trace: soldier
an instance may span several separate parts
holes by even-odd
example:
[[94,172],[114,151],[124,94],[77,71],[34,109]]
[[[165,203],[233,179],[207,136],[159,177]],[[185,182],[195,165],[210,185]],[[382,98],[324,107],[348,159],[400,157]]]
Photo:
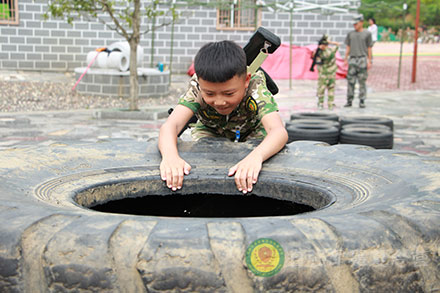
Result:
[[399,41],[404,42],[405,38],[405,34],[401,28],[399,28],[397,32],[397,37]]
[[[318,87],[317,91],[318,103],[318,108],[323,109],[325,90],[327,89],[328,100],[327,101],[328,109],[332,110],[334,106],[334,93],[337,67],[336,62],[336,53],[339,47],[339,43],[330,41],[329,42],[327,34],[319,42],[319,56],[321,61],[318,65]],[[330,49],[329,44],[336,45]]]
[[415,31],[413,30],[409,27],[407,27],[406,30],[406,40],[409,44],[410,43],[414,42]]
[[436,28],[435,27],[431,27],[427,32],[428,34],[428,38],[427,43],[435,43]]
[[162,155],[160,170],[162,180],[166,181],[167,186],[174,191],[181,188],[184,175],[189,174],[191,166],[179,156],[177,148],[177,135],[194,114],[200,120],[193,126],[192,133],[193,139],[199,139],[203,137],[224,137],[237,141],[244,141],[249,138],[262,138],[262,142],[249,154],[245,158],[229,169],[228,176],[235,176],[235,182],[238,190],[244,193],[251,192],[253,187],[256,182],[264,161],[275,154],[283,148],[287,141],[288,136],[278,112],[278,108],[271,93],[266,87],[264,74],[260,71],[253,74],[247,73],[246,56],[242,48],[232,41],[223,41],[205,44],[199,51],[194,60],[195,73],[190,82],[188,91],[179,99],[179,103],[160,129],[159,140],[159,149]]
[[390,40],[389,31],[384,29],[381,34],[381,39],[379,39],[383,42],[389,42]]
[[356,80],[359,82],[359,101],[360,99],[359,108],[365,108],[366,90],[366,82],[368,75],[368,69],[370,69],[372,65],[371,61],[372,59],[372,45],[373,45],[371,33],[367,30],[363,30],[363,16],[361,15],[353,18],[354,31],[349,32],[345,40],[346,48],[344,63],[346,66],[348,63],[347,84],[347,102],[343,107],[351,107],[354,95]]

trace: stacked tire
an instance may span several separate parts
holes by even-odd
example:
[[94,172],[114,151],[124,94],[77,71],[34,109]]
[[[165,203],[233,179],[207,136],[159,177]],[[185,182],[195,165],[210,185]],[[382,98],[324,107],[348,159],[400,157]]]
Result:
[[286,128],[289,136],[288,143],[300,140],[310,140],[326,142],[331,145],[337,144],[339,140],[339,136],[340,124],[338,120],[338,116],[334,114],[318,113],[297,113],[291,115],[291,121],[286,123]]
[[362,116],[360,117],[341,117],[340,120],[341,128],[339,140],[339,143],[344,144],[353,144],[366,145],[378,149],[393,149],[393,121],[390,119],[382,117],[370,116]]
[[393,145],[393,121],[387,118],[374,116],[346,117],[339,117],[335,114],[331,113],[297,113],[291,115],[291,121],[286,123],[286,127],[289,136],[288,143],[300,140],[306,140],[321,141],[333,145],[338,143],[343,144],[353,144],[364,145],[379,149],[392,149]]

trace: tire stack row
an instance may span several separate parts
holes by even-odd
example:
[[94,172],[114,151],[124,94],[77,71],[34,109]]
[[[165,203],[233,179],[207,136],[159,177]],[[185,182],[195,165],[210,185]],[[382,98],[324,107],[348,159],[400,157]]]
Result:
[[288,143],[300,140],[309,140],[326,142],[331,145],[338,144],[354,144],[370,146],[377,149],[392,149],[393,145],[393,121],[387,118],[374,116],[342,117],[332,113],[297,113],[291,115],[291,121],[286,123],[286,128],[289,135]]

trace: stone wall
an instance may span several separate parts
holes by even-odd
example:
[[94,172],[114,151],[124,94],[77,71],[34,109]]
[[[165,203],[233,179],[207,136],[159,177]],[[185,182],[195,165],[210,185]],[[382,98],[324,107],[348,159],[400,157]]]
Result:
[[[91,95],[110,96],[129,97],[130,85],[130,71],[122,72],[112,69],[100,69],[91,68],[85,74],[76,88],[78,92]],[[169,92],[169,71],[160,72],[159,70],[149,68],[138,69],[139,98],[154,97],[161,97],[167,95]],[[75,79],[78,80],[85,70],[85,67],[75,68]]]

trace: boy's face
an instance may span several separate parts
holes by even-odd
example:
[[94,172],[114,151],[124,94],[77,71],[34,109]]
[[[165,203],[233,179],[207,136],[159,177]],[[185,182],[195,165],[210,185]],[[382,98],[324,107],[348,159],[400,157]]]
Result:
[[198,79],[201,92],[203,98],[205,102],[216,110],[219,114],[223,115],[227,115],[231,113],[240,103],[245,95],[246,90],[249,85],[250,80],[251,76],[249,73],[245,75],[241,76],[236,75],[232,78],[225,82],[220,83],[216,82],[211,82],[204,80],[200,78]]

